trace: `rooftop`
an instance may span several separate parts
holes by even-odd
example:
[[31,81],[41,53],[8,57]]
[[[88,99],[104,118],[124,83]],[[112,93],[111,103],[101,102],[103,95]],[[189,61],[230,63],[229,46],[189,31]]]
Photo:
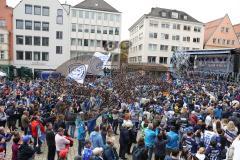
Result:
[[109,4],[103,0],[84,0],[84,1],[74,6],[74,8],[79,8],[83,9],[96,10],[101,11],[114,12],[121,13]]

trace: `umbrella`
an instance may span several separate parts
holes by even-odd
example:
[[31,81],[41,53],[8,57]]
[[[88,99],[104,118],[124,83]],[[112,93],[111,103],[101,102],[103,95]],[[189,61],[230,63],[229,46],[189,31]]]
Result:
[[5,77],[6,75],[6,73],[0,71],[0,77]]

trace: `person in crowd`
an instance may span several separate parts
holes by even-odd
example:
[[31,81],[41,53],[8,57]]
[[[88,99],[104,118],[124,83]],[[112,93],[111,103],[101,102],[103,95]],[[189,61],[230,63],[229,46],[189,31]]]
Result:
[[20,136],[16,136],[13,138],[12,151],[12,160],[18,160],[18,155],[20,144],[20,140],[21,140]]
[[100,131],[100,127],[98,126],[96,126],[93,132],[92,131],[89,138],[92,144],[93,149],[99,147],[99,148],[104,146],[104,144],[102,136],[100,132],[98,131]]
[[22,116],[21,117],[21,123],[24,133],[24,135],[27,135],[29,131],[30,120],[29,113],[28,111],[24,111]]
[[48,123],[47,125],[46,136],[46,140],[48,148],[47,160],[54,160],[55,158],[56,149],[55,138],[55,132],[54,134],[52,123]]
[[224,136],[226,137],[227,141],[227,146],[230,146],[235,138],[236,138],[238,131],[238,129],[235,125],[233,121],[229,121],[226,127],[224,127],[225,132]]
[[119,159],[118,154],[116,150],[116,149],[115,145],[114,147],[115,139],[114,137],[111,137],[106,140],[106,144],[103,148],[104,152],[103,150],[103,159],[106,160],[117,160]]
[[112,127],[115,135],[118,135],[117,131],[118,129],[119,119],[119,115],[117,110],[115,109],[113,109],[112,114],[113,119],[113,123]]
[[171,155],[167,155],[164,160],[179,160],[180,158],[180,154],[179,150],[172,150],[170,154]]
[[168,153],[173,151],[174,150],[178,150],[179,148],[179,142],[180,144],[179,140],[179,136],[177,132],[176,131],[176,127],[172,126],[171,127],[169,132],[167,132],[167,136],[169,140],[167,144],[166,143],[166,148]]
[[93,160],[104,160],[103,157],[103,148],[99,147],[101,148],[98,147],[94,149],[93,150],[93,156],[94,154]]
[[31,137],[28,135],[26,135],[22,137],[22,140],[23,144],[21,144],[18,151],[17,160],[32,160],[34,159],[35,151],[29,144],[30,144]]
[[58,158],[59,160],[59,155],[60,151],[64,150],[66,147],[66,145],[70,144],[70,140],[68,140],[64,135],[64,131],[66,131],[62,128],[59,128],[57,134],[55,136],[56,152],[57,151]]
[[91,141],[90,140],[86,140],[85,143],[84,148],[82,154],[82,160],[90,160],[92,158],[93,154],[93,150],[91,146]]
[[148,123],[148,128],[145,129],[144,133],[145,137],[144,142],[145,140],[145,146],[147,147],[148,151],[148,160],[151,160],[152,159],[152,155],[154,150],[153,151],[154,147],[154,144],[156,136],[156,132],[154,131],[153,130],[153,125],[151,122],[149,125]]
[[136,147],[135,145],[132,152],[132,160],[147,160],[148,158],[148,151],[146,147],[145,146],[144,138],[140,137],[138,140]]
[[0,107],[0,127],[5,127],[7,119],[7,116],[5,112],[4,113],[4,108],[2,107]]
[[122,127],[120,127],[120,133],[119,142],[120,146],[119,151],[119,157],[122,159],[126,159],[125,155],[127,152],[127,145],[130,140],[129,131],[128,132],[128,127],[129,127],[131,126],[127,126],[127,123],[123,123]]
[[206,156],[210,159],[208,160],[219,160],[220,158],[221,150],[219,146],[217,145],[217,141],[214,139],[212,139],[209,146],[206,148],[206,153],[205,151]]
[[78,144],[78,155],[81,155],[82,151],[84,147],[86,135],[86,130],[87,132],[86,126],[83,120],[84,114],[83,112],[80,112],[79,117],[78,115],[75,123],[76,123],[77,134]]
[[166,131],[164,130],[162,131],[161,131],[155,139],[154,146],[154,148],[155,160],[164,160],[165,156],[166,156],[166,144],[168,143],[167,134],[166,136]]

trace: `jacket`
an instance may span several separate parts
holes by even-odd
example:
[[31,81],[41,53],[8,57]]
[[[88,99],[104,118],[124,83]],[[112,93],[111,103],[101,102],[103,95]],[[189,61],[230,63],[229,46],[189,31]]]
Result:
[[27,160],[31,159],[34,155],[34,153],[35,153],[33,148],[28,145],[28,144],[25,143],[21,145],[18,152],[18,160]]
[[79,119],[77,119],[75,123],[76,124],[77,132],[77,139],[80,140],[85,140],[86,134],[85,126],[84,122]]
[[166,146],[166,148],[171,149],[178,149],[179,147],[179,135],[176,133],[172,131],[168,132],[167,135],[169,140]]
[[46,140],[48,148],[49,146],[53,147],[54,146],[55,148],[55,135],[53,131],[52,130],[48,130],[47,128],[46,135]]
[[38,138],[40,136],[38,132],[38,127],[40,127],[40,129],[41,133],[45,133],[45,131],[44,127],[41,122],[34,120],[36,121],[32,121],[31,125],[31,129],[32,135],[34,138]]
[[94,131],[90,134],[90,138],[89,138],[92,144],[93,149],[94,148],[99,147],[103,147],[104,145],[102,137],[100,133],[95,131]]
[[119,159],[116,149],[108,145],[105,145],[104,148],[103,156],[104,160],[118,160]]
[[130,139],[129,132],[126,128],[122,128],[121,130],[120,128],[120,136],[119,141],[120,145],[124,145],[128,144]]
[[145,140],[143,141],[145,141],[145,145],[148,147],[153,147],[154,146],[154,142],[155,140],[156,134],[153,130],[146,128],[144,132],[145,136]]

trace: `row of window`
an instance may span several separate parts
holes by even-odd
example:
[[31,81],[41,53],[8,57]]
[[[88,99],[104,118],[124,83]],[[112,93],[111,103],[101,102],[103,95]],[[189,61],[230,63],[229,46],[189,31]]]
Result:
[[46,6],[33,5],[35,6],[28,4],[26,4],[25,7],[25,14],[32,14],[36,15],[49,16],[50,8]]
[[16,60],[20,60],[33,61],[31,60],[36,61],[49,61],[49,54],[48,52],[44,52],[34,51],[35,52],[29,51],[16,51]]
[[[16,44],[19,45],[25,45],[23,44],[27,45],[42,46],[49,46],[49,37],[32,36],[26,36],[24,37],[23,35],[16,35]],[[25,37],[25,41],[24,40]]]
[[105,34],[115,35],[119,35],[119,28],[117,27],[98,26],[92,25],[85,25],[73,23],[72,26],[72,32],[81,32],[90,33]]
[[7,35],[6,38],[4,34],[0,34],[0,44],[7,43],[7,39],[6,41]]
[[[32,21],[28,20],[21,20],[17,19],[16,22],[16,29],[22,29],[31,30],[42,31],[40,30],[45,31],[49,31],[49,22]],[[24,24],[25,21],[25,26]]]
[[109,46],[107,47],[112,48],[115,46],[113,45],[118,46],[119,41],[118,43],[118,41],[112,42],[114,41],[101,40],[85,39],[81,39],[71,38],[71,45],[74,46],[82,46],[89,47],[87,46],[94,47],[104,47]]
[[[129,58],[129,62],[142,62],[142,56],[137,56],[139,57],[131,57]],[[168,58],[169,57],[159,57],[159,63],[162,64],[167,64]],[[148,63],[156,63],[156,61],[157,57],[153,56],[148,56]]]
[[[164,22],[162,23],[161,24],[161,28],[169,29],[171,28],[177,30],[181,30],[181,28],[185,31],[191,31],[192,27],[188,25],[183,25],[183,29],[181,24],[175,24],[177,23],[172,24],[172,27],[170,23]],[[149,25],[151,27],[157,28],[159,27],[159,23],[158,21],[150,20]],[[193,28],[194,33],[195,32],[201,32],[201,27],[195,26]]]
[[230,40],[222,39],[218,38],[220,39],[213,38],[213,44],[227,45],[235,45],[235,40]]
[[112,21],[120,22],[120,15],[115,14],[105,13],[90,11],[77,10],[73,9],[72,12],[72,17],[77,17],[87,19],[97,20]]
[[6,26],[6,20],[4,19],[0,19],[0,28],[5,28]]
[[7,51],[3,50],[0,50],[0,59],[2,60],[6,60],[7,58]]

